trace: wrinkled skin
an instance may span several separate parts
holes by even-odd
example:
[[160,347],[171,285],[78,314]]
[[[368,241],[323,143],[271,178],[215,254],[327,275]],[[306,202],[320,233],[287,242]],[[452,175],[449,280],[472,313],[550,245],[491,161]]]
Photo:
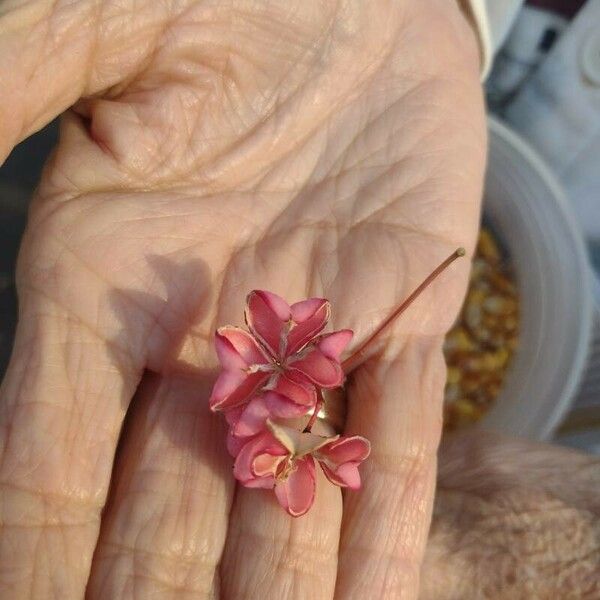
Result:
[[404,316],[373,357],[350,380],[348,432],[368,436],[374,449],[363,469],[363,491],[344,496],[320,477],[316,504],[308,515],[295,521],[283,512],[267,492],[235,488],[220,418],[209,413],[206,399],[217,371],[211,336],[218,325],[241,323],[246,292],[266,287],[292,301],[319,294],[332,300],[334,328],[353,327],[356,344],[445,256],[457,246],[474,247],[485,155],[485,131],[475,38],[454,4],[442,0],[233,2],[5,0],[0,11],[0,159],[19,141],[64,110],[60,140],[34,200],[18,266],[20,318],[13,356],[0,395],[0,596],[8,598],[309,598],[415,598],[431,515],[445,371],[441,353],[442,336],[452,322],[465,291],[469,261],[455,264]]

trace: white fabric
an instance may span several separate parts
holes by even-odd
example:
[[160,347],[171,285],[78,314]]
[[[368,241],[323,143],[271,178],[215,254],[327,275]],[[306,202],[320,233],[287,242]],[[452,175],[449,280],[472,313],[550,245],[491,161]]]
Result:
[[524,3],[524,0],[486,0],[485,4],[487,9],[492,51],[495,54],[504,43],[513,25],[521,7]]
[[569,25],[569,21],[561,16],[555,13],[533,7],[525,6],[521,10],[503,45],[496,55],[492,69],[487,81],[488,100],[492,109],[500,110],[547,55],[550,49],[547,44],[543,43],[547,35],[553,32],[556,39]]
[[477,31],[482,58],[482,65],[481,70],[483,80],[489,73],[495,53],[503,42],[524,0],[466,0],[465,5],[471,19]]
[[485,0],[465,0],[462,6],[468,17],[475,29],[478,36],[481,58],[481,77],[483,81],[486,78],[490,70],[493,57],[489,24],[487,14]]
[[600,241],[600,0],[588,0],[539,67],[520,89],[515,98],[505,110],[505,116],[509,123],[541,153],[557,176],[561,179],[581,224],[588,237]]

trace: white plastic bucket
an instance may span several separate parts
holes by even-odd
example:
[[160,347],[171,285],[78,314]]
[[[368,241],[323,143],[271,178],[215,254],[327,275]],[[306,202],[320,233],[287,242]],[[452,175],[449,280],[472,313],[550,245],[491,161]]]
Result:
[[495,119],[489,118],[490,147],[484,195],[484,218],[498,235],[508,254],[516,275],[520,293],[521,326],[520,343],[498,399],[479,426],[503,432],[538,439],[548,438],[565,415],[576,392],[586,361],[592,327],[592,298],[590,284],[590,270],[582,236],[572,216],[560,187],[541,159],[514,133]]

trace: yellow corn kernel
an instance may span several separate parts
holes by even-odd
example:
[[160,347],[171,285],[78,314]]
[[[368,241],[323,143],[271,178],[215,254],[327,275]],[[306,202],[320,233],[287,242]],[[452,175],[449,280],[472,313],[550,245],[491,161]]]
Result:
[[499,262],[501,256],[499,249],[489,230],[482,228],[480,232],[477,250],[484,258],[492,262]]

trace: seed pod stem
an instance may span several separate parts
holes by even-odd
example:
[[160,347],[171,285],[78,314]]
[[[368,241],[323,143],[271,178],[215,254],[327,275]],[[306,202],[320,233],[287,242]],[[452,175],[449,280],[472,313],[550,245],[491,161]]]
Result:
[[347,358],[341,364],[342,368],[345,374],[349,374],[366,360],[373,351],[373,344],[385,329],[394,322],[435,279],[456,260],[465,255],[465,249],[461,247],[454,252],[439,265],[408,297],[394,309],[365,341]]

